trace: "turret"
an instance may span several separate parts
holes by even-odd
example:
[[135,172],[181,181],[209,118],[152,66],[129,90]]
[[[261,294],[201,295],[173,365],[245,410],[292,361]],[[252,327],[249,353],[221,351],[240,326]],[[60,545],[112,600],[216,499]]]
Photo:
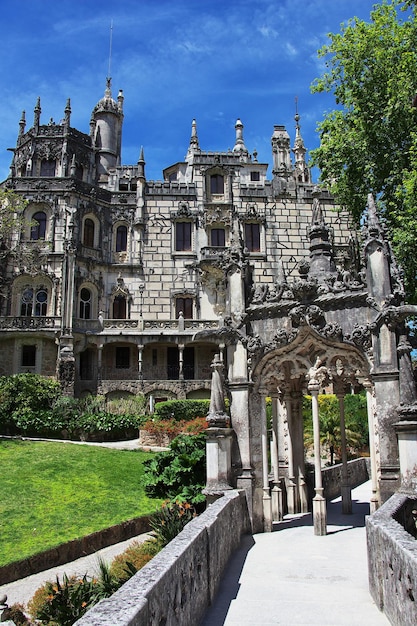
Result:
[[111,89],[111,78],[107,78],[106,88],[104,96],[97,104],[93,110],[90,122],[90,131],[94,146],[97,152],[97,174],[99,182],[107,182],[109,169],[116,167],[120,163],[121,155],[121,142],[123,118],[123,103],[124,99],[123,92],[119,91],[117,102],[112,98]]
[[36,132],[37,133],[39,129],[40,121],[41,110],[40,101],[40,97],[38,97],[36,105],[34,109],[34,128]]

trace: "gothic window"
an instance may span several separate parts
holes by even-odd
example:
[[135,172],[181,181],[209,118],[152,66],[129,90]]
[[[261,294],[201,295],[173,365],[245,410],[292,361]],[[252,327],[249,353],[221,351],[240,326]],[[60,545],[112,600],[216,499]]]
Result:
[[20,316],[32,316],[33,300],[33,289],[28,287],[23,292],[21,297]]
[[123,225],[119,226],[118,227],[116,233],[116,252],[120,252],[128,250],[127,249],[127,227]]
[[46,231],[46,222],[47,220],[46,213],[42,211],[38,211],[32,216],[33,223],[31,227],[30,240],[35,241],[45,239]]
[[260,247],[260,223],[245,223],[245,245],[249,252],[260,252],[261,248]]
[[224,247],[225,245],[225,230],[222,228],[213,228],[210,233],[211,237],[211,246],[216,247]]
[[177,297],[175,300],[175,316],[178,320],[180,312],[182,312],[184,319],[193,319],[193,299],[189,297]]
[[177,222],[175,225],[175,251],[191,251],[191,222]]
[[224,192],[224,178],[222,175],[218,174],[214,174],[210,176],[210,190],[211,194],[223,194]]
[[36,292],[35,303],[35,316],[47,316],[47,300],[48,298],[46,290],[40,289]]
[[36,367],[36,345],[23,345],[21,355],[21,367]]
[[115,366],[119,369],[128,369],[130,366],[130,347],[116,347],[116,361]]
[[84,221],[83,244],[84,246],[92,248],[94,247],[94,243],[95,227],[93,220],[89,218],[88,218]]
[[55,160],[42,160],[41,165],[40,172],[40,176],[43,177],[54,177],[55,175],[55,169],[56,165]]
[[114,299],[113,304],[113,319],[126,319],[126,300],[125,296],[121,295],[117,295]]
[[90,290],[86,288],[82,288],[80,294],[79,318],[83,319],[91,319],[91,294]]

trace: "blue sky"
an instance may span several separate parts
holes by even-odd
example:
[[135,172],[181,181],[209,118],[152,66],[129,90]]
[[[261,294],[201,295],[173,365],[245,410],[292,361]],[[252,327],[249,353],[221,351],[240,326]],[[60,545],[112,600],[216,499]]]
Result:
[[274,124],[285,124],[293,142],[295,102],[297,96],[303,137],[308,150],[318,146],[317,123],[335,105],[332,95],[310,94],[310,85],[323,71],[323,59],[318,59],[317,50],[328,41],[327,33],[340,31],[340,24],[355,15],[367,20],[374,1],[366,0],[192,0],[1,0],[0,43],[0,74],[2,96],[0,100],[0,180],[7,178],[12,154],[6,150],[15,145],[22,110],[26,111],[27,129],[31,126],[37,96],[41,97],[42,123],[63,119],[67,97],[71,99],[71,125],[88,134],[91,110],[103,95],[109,68],[110,26],[113,22],[111,68],[113,98],[122,88],[125,96],[122,159],[123,164],[137,163],[141,145],[145,152],[147,179],[161,179],[163,168],[184,159],[190,138],[192,118],[196,118],[201,150],[226,150],[234,145],[236,118],[244,123],[244,140],[249,151],[258,150],[258,161],[271,163],[270,139]]

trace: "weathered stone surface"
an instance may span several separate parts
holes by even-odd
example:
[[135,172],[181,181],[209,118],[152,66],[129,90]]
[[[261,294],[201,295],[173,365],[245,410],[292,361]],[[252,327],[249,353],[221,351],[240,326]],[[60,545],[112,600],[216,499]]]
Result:
[[194,626],[198,623],[215,594],[218,588],[223,571],[232,553],[238,546],[242,535],[251,531],[245,494],[234,490],[213,503],[203,514],[191,521],[177,537],[124,585],[110,598],[102,601],[76,622],[77,626],[148,626],[152,624],[164,624],[168,626]]
[[411,501],[417,505],[417,496],[411,499],[407,494],[396,493],[372,515],[366,519],[368,559],[370,590],[372,597],[379,608],[384,611],[393,626],[415,626],[417,621],[417,540],[405,530],[394,518],[404,506]]

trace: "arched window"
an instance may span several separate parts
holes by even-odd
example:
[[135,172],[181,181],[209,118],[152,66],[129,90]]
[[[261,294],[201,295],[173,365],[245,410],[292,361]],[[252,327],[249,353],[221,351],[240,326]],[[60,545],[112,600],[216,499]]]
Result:
[[47,302],[48,296],[46,290],[40,289],[36,292],[35,305],[35,316],[47,316]]
[[42,177],[54,177],[55,175],[55,170],[56,164],[55,160],[44,160],[41,162],[40,175]]
[[28,287],[24,289],[21,297],[20,314],[22,316],[31,316],[33,307],[33,289]]
[[33,223],[31,227],[30,240],[35,241],[45,239],[46,231],[46,222],[47,220],[46,213],[42,211],[38,211],[32,216]]
[[127,227],[123,225],[119,226],[118,227],[116,233],[116,252],[120,252],[128,250],[127,249]]
[[95,226],[93,220],[89,218],[86,218],[84,222],[83,243],[84,246],[92,248],[94,247],[94,242]]
[[26,287],[22,294],[20,304],[20,316],[32,316],[43,317],[47,315],[48,299],[48,293],[43,287],[35,291],[30,287]]
[[119,295],[114,298],[113,305],[113,319],[126,319],[126,299],[123,295]]
[[91,294],[90,290],[86,288],[82,288],[80,294],[79,317],[82,319],[91,319]]

